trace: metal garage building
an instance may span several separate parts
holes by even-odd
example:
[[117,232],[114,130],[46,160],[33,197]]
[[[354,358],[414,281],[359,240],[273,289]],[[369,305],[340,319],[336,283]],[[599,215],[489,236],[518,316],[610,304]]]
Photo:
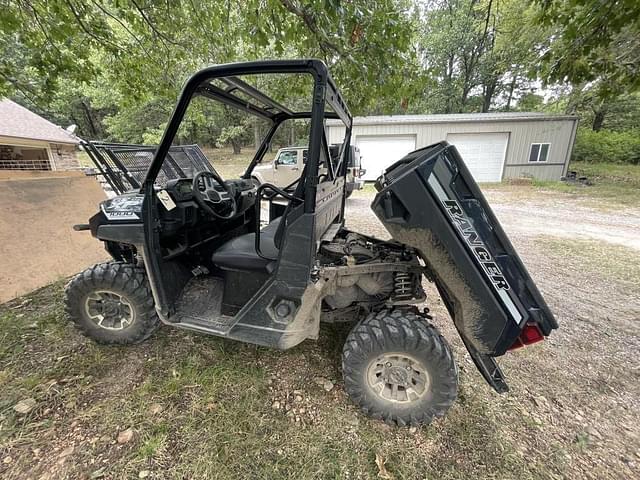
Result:
[[[574,142],[578,121],[575,116],[556,116],[539,113],[503,113],[381,116],[355,117],[351,143],[360,146],[363,167],[367,170],[364,180],[375,180],[387,166],[411,151],[444,140],[456,146],[477,181],[482,182],[498,182],[506,178],[528,176],[543,180],[557,180],[566,173]],[[327,121],[329,143],[342,142],[344,129],[339,122]]]

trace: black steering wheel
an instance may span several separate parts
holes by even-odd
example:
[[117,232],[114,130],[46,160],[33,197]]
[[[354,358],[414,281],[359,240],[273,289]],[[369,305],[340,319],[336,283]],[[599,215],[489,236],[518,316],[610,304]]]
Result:
[[[214,217],[223,220],[227,220],[233,218],[237,213],[237,205],[234,188],[226,182],[216,173],[208,171],[203,171],[196,174],[193,179],[192,192],[195,200],[204,211]],[[224,193],[215,189],[216,183],[224,188]],[[221,213],[218,211],[226,211],[226,213]]]

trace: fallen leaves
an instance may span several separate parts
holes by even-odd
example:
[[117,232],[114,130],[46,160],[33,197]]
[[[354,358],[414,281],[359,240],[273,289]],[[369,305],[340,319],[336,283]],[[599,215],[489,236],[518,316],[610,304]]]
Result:
[[386,461],[381,454],[377,452],[375,455],[375,462],[378,469],[378,477],[388,480],[392,480],[393,476],[388,472],[385,465]]
[[133,439],[134,433],[134,432],[132,428],[127,428],[127,429],[120,432],[119,433],[117,437],[117,443],[120,444],[125,444],[129,442]]
[[20,401],[13,406],[13,410],[18,413],[23,415],[31,412],[37,403],[35,399],[31,398],[20,400]]

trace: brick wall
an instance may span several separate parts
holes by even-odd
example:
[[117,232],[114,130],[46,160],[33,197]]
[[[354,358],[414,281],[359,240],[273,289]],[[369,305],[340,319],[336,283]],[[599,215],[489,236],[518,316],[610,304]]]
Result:
[[80,164],[77,155],[77,147],[73,145],[54,144],[50,144],[51,151],[56,170],[61,171],[76,170],[80,168]]

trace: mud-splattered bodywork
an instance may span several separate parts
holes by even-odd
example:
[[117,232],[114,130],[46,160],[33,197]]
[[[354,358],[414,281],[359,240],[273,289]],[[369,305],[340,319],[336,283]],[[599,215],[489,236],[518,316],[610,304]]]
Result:
[[396,241],[406,244],[418,250],[450,311],[456,325],[466,344],[482,355],[500,356],[516,342],[525,326],[535,324],[545,336],[558,326],[552,314],[455,148],[444,141],[411,153],[390,167],[378,181],[376,186],[379,192],[372,205],[373,210]]

